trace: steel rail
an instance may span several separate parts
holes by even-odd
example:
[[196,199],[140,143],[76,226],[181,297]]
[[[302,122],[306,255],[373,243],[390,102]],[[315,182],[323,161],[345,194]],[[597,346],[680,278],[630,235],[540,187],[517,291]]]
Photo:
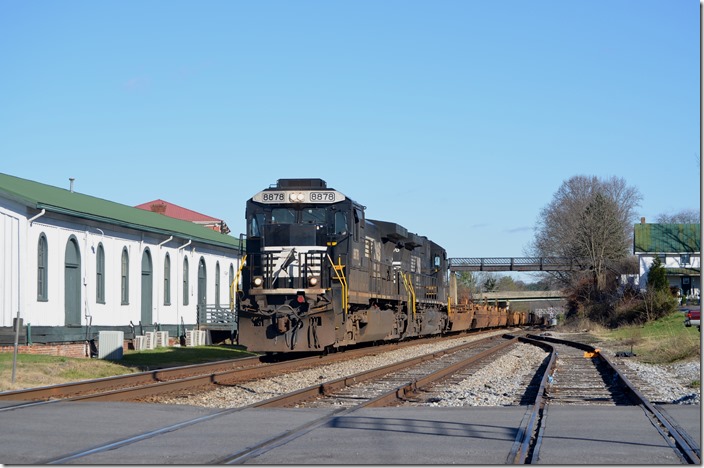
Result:
[[[240,464],[283,445],[302,436],[319,427],[323,426],[338,417],[365,408],[388,406],[392,401],[402,400],[417,388],[420,381],[424,386],[435,380],[440,380],[451,374],[471,365],[477,361],[491,354],[496,353],[515,343],[518,338],[503,335],[507,341],[447,367],[436,371],[422,378],[397,387],[368,400],[347,408],[336,409],[319,418],[275,436],[256,445],[234,453],[211,462],[208,464]],[[442,352],[424,356],[425,360],[415,358],[368,372],[357,374],[355,379],[349,378],[337,379],[328,383],[341,388],[345,386],[345,380],[352,384],[394,372],[402,368],[407,368],[449,353]],[[323,388],[326,384],[310,387],[299,392],[294,392],[299,401],[324,394]],[[293,400],[286,395],[282,398],[276,397],[256,405],[258,407],[277,407],[290,405]],[[452,348],[454,353],[479,345],[479,341]],[[495,340],[495,337],[482,340],[482,344]],[[359,374],[370,374],[369,377]],[[383,368],[384,372],[376,372]],[[328,391],[332,386],[327,386]]]
[[549,375],[551,375],[556,363],[556,353],[554,347],[546,343],[526,337],[519,337],[519,341],[540,347],[549,353],[548,361],[542,376],[536,397],[530,409],[521,424],[518,430],[515,442],[507,458],[507,464],[523,464],[528,463],[531,452],[535,453],[539,448],[542,436],[542,432],[544,428],[541,424],[542,419],[541,416],[545,408],[545,401],[544,397]]
[[499,336],[492,336],[480,340],[462,344],[451,348],[412,358],[402,361],[337,379],[317,385],[308,387],[288,394],[281,397],[275,397],[257,404],[257,407],[281,407],[290,406],[298,402],[314,398],[331,394],[336,391],[349,386],[376,378],[432,360],[434,360],[444,355],[452,354],[463,350],[480,346],[490,343],[499,339]]
[[395,393],[389,393],[373,400],[373,402],[365,406],[369,407],[388,406],[394,401],[399,400],[405,400],[418,391],[419,389],[441,380],[452,374],[459,372],[481,360],[506,348],[514,344],[518,341],[517,337],[503,337],[507,340],[496,346],[485,350],[464,360],[458,362],[445,367],[414,381],[402,386],[398,387]]
[[30,401],[57,398],[67,398],[82,393],[99,391],[109,389],[113,390],[120,387],[126,387],[142,385],[149,385],[159,382],[180,378],[196,373],[207,374],[220,371],[235,366],[239,368],[258,365],[262,362],[260,356],[236,359],[159,369],[143,372],[61,384],[10,391],[0,392],[0,401]]
[[[287,361],[236,369],[153,383],[143,386],[128,388],[71,398],[72,401],[126,401],[143,399],[200,387],[223,384],[227,385],[271,376],[293,371],[304,367],[308,367],[351,359],[363,355],[367,355],[370,351],[379,352],[378,346],[374,348],[360,348],[343,353],[324,356],[319,355]],[[395,348],[421,344],[416,340],[397,345],[388,345]],[[496,339],[496,335],[463,345],[459,345],[455,348]],[[437,337],[428,339],[425,343],[441,340]],[[440,355],[447,354],[449,350],[435,352]]]
[[[229,384],[255,378],[259,378],[282,372],[286,372],[299,368],[350,359],[373,352],[378,352],[440,341],[447,338],[435,336],[400,342],[389,343],[371,348],[367,347],[348,349],[343,353],[299,358],[287,361],[270,363],[263,361],[264,357],[260,356],[154,370],[140,373],[12,391],[0,392],[0,400],[13,401],[28,401],[33,402],[0,407],[0,412],[14,410],[44,404],[56,403],[60,401],[128,401],[135,398],[145,398],[158,395],[165,391],[177,391],[187,389],[191,386]],[[459,332],[452,337],[480,335],[484,332]],[[220,372],[209,372],[218,369],[227,369],[240,362],[245,364],[234,369]]]
[[[115,449],[213,419],[218,417],[253,408],[263,408],[275,406],[282,406],[291,402],[289,393],[241,407],[224,409],[208,415],[198,417],[122,439],[67,454],[43,462],[40,464],[62,464],[76,460],[83,457]],[[229,464],[240,463],[283,444],[300,436],[340,415],[352,412],[362,406],[334,410],[324,416],[281,434],[268,439],[257,445],[207,464]],[[465,348],[478,345],[497,340],[500,336],[495,336],[457,346],[450,349]],[[426,361],[446,354],[446,350],[433,352],[428,355]],[[320,392],[318,386],[303,389],[310,391],[310,395]],[[298,399],[307,398],[308,394],[302,391],[297,391]],[[385,398],[385,394],[366,402],[372,405],[378,400]],[[349,380],[350,385],[359,381],[357,380]],[[398,389],[389,392],[395,395]],[[410,359],[403,362],[413,361],[417,359]],[[337,379],[331,382],[339,381],[344,379]],[[278,400],[279,404],[271,404]]]
[[[60,401],[123,401],[154,396],[166,391],[177,391],[186,389],[190,386],[208,385],[237,382],[249,379],[267,376],[274,373],[287,372],[293,369],[308,365],[312,366],[324,363],[350,359],[374,351],[382,352],[391,348],[396,349],[439,341],[447,337],[430,337],[396,343],[391,343],[371,348],[361,348],[349,349],[342,353],[310,356],[279,362],[266,362],[264,356],[257,356],[207,363],[159,369],[137,373],[12,391],[0,392],[0,401],[31,401],[45,404]],[[0,412],[34,406],[29,404],[18,404],[0,408]],[[466,335],[476,335],[476,333],[466,333]]]

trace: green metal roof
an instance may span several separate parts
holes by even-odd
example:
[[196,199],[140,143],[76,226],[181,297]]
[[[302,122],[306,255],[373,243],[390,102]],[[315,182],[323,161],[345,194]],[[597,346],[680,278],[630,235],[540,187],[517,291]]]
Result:
[[240,249],[239,239],[190,222],[168,217],[163,215],[60,188],[0,173],[0,196],[4,196],[32,208],[49,212],[60,213],[80,218],[103,222],[154,233],[194,240],[223,247]]
[[691,253],[700,252],[701,233],[700,232],[700,224],[648,224],[643,223],[634,225],[634,253]]
[[700,268],[684,268],[670,267],[666,267],[665,270],[667,275],[672,276],[700,276]]

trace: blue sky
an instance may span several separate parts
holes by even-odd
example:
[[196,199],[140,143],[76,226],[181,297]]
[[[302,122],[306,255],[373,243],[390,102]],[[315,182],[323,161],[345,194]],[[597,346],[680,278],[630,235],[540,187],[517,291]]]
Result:
[[367,217],[395,222],[444,246],[450,257],[523,256],[540,213],[563,182],[574,175],[623,178],[644,196],[637,214],[651,221],[659,214],[700,208],[700,3],[693,0],[526,1],[448,0],[266,1],[0,0],[0,172],[66,188],[74,176],[76,191],[132,206],[160,198],[226,221],[236,236],[244,230],[244,201],[280,178],[317,177],[367,207]]

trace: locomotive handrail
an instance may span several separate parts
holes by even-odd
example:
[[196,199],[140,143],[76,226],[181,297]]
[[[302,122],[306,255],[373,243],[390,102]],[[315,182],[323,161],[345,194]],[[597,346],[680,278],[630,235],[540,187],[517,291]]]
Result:
[[408,274],[409,278],[406,278],[406,276],[403,272],[399,272],[404,282],[404,285],[409,295],[409,300],[412,312],[412,317],[415,321],[416,309],[416,300],[415,291],[413,287],[412,283],[410,279],[410,273]]
[[342,302],[344,314],[347,315],[348,313],[348,288],[346,280],[344,276],[344,270],[343,272],[344,265],[340,264],[335,264],[329,254],[327,254],[327,258],[328,258],[332,266],[334,271],[337,278],[340,282],[342,286]]
[[247,256],[246,254],[242,257],[238,271],[236,277],[230,285],[230,309],[234,311],[234,302],[235,292],[242,292],[239,290],[235,290],[235,285],[238,285],[240,276],[243,269],[246,261]]

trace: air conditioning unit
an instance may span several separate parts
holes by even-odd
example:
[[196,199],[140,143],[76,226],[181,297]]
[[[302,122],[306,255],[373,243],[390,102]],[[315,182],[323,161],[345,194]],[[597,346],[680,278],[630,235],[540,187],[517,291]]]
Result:
[[154,349],[156,346],[156,333],[154,332],[145,332],[145,349]]
[[100,331],[98,341],[98,356],[100,359],[119,360],[123,358],[123,353],[124,331]]
[[139,335],[134,337],[134,349],[138,351],[145,349],[145,338],[143,335]]
[[154,333],[156,333],[156,337],[155,346],[158,347],[168,347],[169,343],[169,332],[167,331],[158,331]]
[[197,332],[197,330],[187,330],[186,333],[186,346],[197,346],[197,336],[195,332]]
[[200,346],[205,345],[205,330],[186,330],[186,346]]

